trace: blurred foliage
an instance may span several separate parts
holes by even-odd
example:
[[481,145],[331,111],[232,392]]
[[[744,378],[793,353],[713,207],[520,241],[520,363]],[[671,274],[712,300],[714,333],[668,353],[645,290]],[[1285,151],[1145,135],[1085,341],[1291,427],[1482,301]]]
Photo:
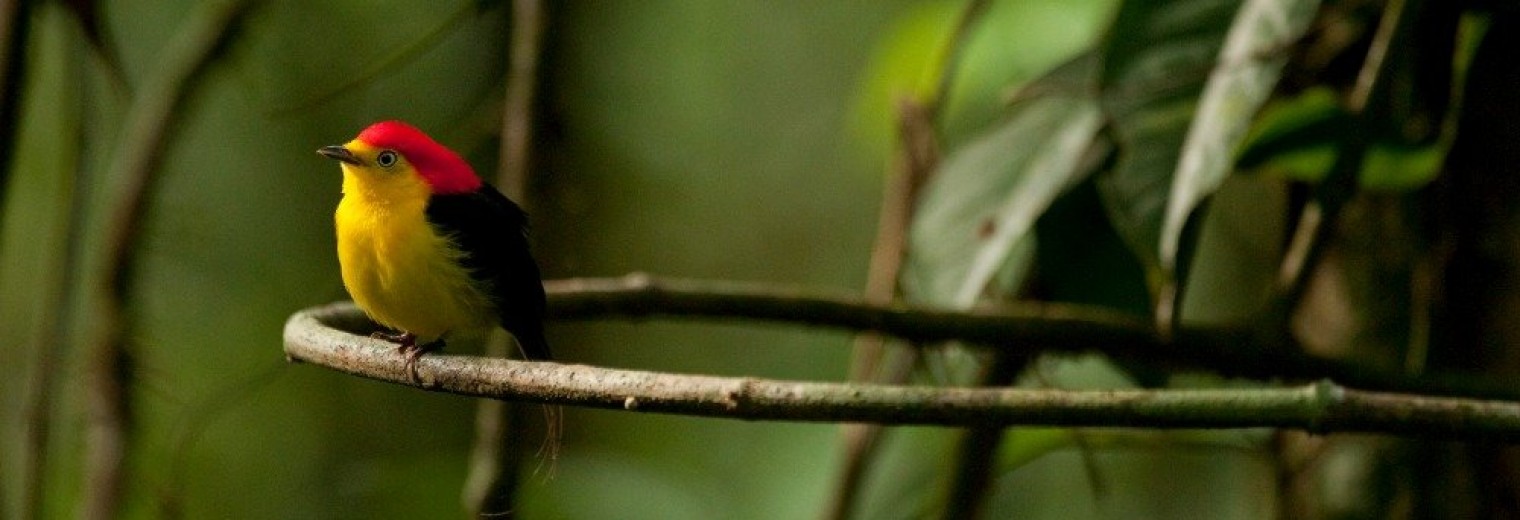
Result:
[[[1376,0],[992,1],[949,56],[964,2],[551,2],[541,90],[532,226],[538,257],[550,277],[618,275],[633,271],[852,289],[864,280],[885,172],[896,145],[896,101],[945,96],[935,127],[943,160],[917,204],[902,287],[907,300],[961,308],[1018,299],[1087,303],[1149,316],[1168,286],[1186,287],[1179,318],[1184,325],[1249,323],[1267,307],[1284,248],[1309,190],[1330,171],[1354,114],[1342,105],[1385,6]],[[475,408],[468,400],[365,381],[283,361],[278,331],[291,311],[345,297],[334,260],[330,215],[338,196],[338,170],[311,152],[382,118],[408,119],[466,155],[485,176],[494,171],[509,26],[507,2],[257,2],[179,112],[140,247],[133,345],[139,365],[132,401],[138,412],[129,464],[128,518],[448,517],[458,515]],[[26,401],[40,355],[60,361],[44,507],[48,517],[73,516],[81,487],[83,346],[95,338],[99,272],[60,272],[69,218],[83,219],[84,266],[97,257],[107,224],[102,207],[122,186],[103,173],[118,151],[123,120],[194,1],[35,2],[26,47],[28,67],[0,234],[0,406],[0,515],[18,510]],[[1407,35],[1391,43],[1393,90],[1368,128],[1370,144],[1342,233],[1293,326],[1311,347],[1336,355],[1398,360],[1440,348],[1433,287],[1415,289],[1442,267],[1441,242],[1491,244],[1458,232],[1464,215],[1437,222],[1446,202],[1443,171],[1455,160],[1482,165],[1485,149],[1460,158],[1463,91],[1494,13],[1410,2],[1421,37],[1443,43],[1419,52]],[[1307,489],[1322,515],[1392,516],[1369,499],[1424,491],[1407,476],[1433,452],[1411,442],[1385,463],[1385,445],[1351,439],[1324,449],[1326,463],[1293,468],[1272,432],[1111,432],[1013,429],[994,455],[996,476],[983,509],[988,517],[1265,518],[1289,510]],[[569,409],[562,459],[528,479],[517,514],[529,518],[792,518],[813,516],[828,494],[838,452],[835,426],[731,421]],[[847,370],[848,334],[748,324],[551,323],[556,353],[571,362],[680,372],[796,379],[841,379]],[[921,518],[942,509],[957,431],[893,428],[856,509],[863,518]],[[1255,385],[1087,357],[1035,359],[1018,384],[1070,388]],[[43,345],[49,315],[70,317],[60,342]],[[932,357],[918,383],[958,382]],[[1362,492],[1323,490],[1334,475],[1355,475]],[[72,314],[40,305],[65,290]]]
[[[129,517],[159,517],[166,501],[177,501],[185,517],[434,517],[456,515],[475,409],[467,400],[391,387],[284,363],[278,339],[283,319],[296,309],[344,297],[332,251],[331,212],[339,194],[337,169],[312,153],[316,147],[346,140],[370,121],[394,117],[410,120],[463,152],[486,174],[493,170],[497,121],[507,38],[505,2],[265,2],[256,6],[187,104],[160,173],[162,182],[143,245],[136,345],[142,366],[135,403],[141,415],[130,467]],[[631,3],[554,5],[545,106],[558,128],[549,137],[534,228],[545,268],[555,277],[640,271],[855,287],[862,276],[880,181],[874,164],[850,152],[845,127],[854,89],[875,36],[903,3],[769,6],[687,2],[656,6]],[[0,325],[7,336],[0,376],[4,505],[15,506],[20,414],[43,300],[61,249],[62,205],[77,167],[87,179],[110,160],[122,116],[189,2],[102,2],[96,10],[125,75],[117,85],[62,5],[42,4],[29,48],[33,62],[0,263]],[[556,472],[531,478],[522,512],[529,517],[770,517],[809,515],[825,487],[834,429],[820,425],[748,424],[577,410]],[[556,328],[553,339],[571,361],[683,371],[825,378],[842,374],[845,337],[771,328],[670,324],[599,324]],[[87,312],[57,354],[65,357],[50,464],[49,515],[70,516],[79,488],[81,344],[93,338]],[[95,273],[82,273],[75,305],[88,308]],[[116,189],[110,179],[93,179],[89,197],[100,202]],[[98,243],[102,222],[94,204],[86,241]]]

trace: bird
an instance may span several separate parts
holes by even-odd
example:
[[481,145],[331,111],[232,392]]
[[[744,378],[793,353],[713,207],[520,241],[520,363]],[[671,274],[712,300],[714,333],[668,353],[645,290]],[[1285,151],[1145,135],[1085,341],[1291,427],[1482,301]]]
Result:
[[543,329],[546,301],[540,271],[529,249],[527,213],[493,186],[480,180],[467,161],[417,128],[397,119],[372,123],[346,144],[320,147],[316,153],[338,161],[342,171],[342,197],[334,214],[338,257],[343,283],[356,305],[373,321],[395,333],[377,332],[372,336],[395,342],[413,381],[419,381],[416,364],[425,353],[442,347],[446,337],[480,333],[499,325],[517,340],[523,359],[545,361],[553,359]]

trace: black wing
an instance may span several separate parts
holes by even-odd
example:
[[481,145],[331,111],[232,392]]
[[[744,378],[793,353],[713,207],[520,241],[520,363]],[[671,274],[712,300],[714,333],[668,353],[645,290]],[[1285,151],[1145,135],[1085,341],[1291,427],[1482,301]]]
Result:
[[550,358],[550,351],[543,335],[543,321],[545,310],[545,295],[539,269],[530,252],[527,234],[527,215],[522,209],[489,184],[483,184],[480,189],[469,193],[432,196],[426,209],[427,219],[439,233],[450,238],[458,248],[466,253],[463,263],[477,281],[490,288],[490,299],[498,311],[501,325],[517,339],[528,359],[545,360]]

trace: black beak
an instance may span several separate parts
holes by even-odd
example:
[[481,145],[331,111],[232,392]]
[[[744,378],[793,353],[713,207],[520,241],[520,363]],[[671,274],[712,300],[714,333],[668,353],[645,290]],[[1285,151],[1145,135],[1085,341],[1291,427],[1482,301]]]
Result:
[[326,157],[346,163],[354,165],[361,165],[360,160],[349,150],[345,147],[340,145],[332,145],[323,147],[317,150],[317,153]]

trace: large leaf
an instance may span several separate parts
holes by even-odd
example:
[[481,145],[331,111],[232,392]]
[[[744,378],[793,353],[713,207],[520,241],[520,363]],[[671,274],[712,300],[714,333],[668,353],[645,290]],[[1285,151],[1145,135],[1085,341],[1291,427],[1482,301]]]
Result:
[[1268,98],[1287,60],[1287,54],[1280,51],[1306,31],[1320,0],[1247,0],[1237,14],[1214,68],[1210,74],[1182,149],[1161,225],[1159,252],[1161,267],[1169,271],[1175,270],[1180,239],[1189,215],[1204,199],[1217,190],[1232,167],[1236,149],[1244,139],[1253,118]]
[[[1021,93],[1029,95],[1008,108],[1003,86],[970,80],[986,76],[987,67],[962,66],[941,134],[952,145],[936,175],[921,196],[910,232],[907,256],[901,279],[905,295],[911,300],[967,308],[989,293],[1005,295],[1019,288],[1034,262],[1034,223],[1065,190],[1087,177],[1096,168],[1083,160],[1111,150],[1108,140],[1095,139],[1103,122],[1095,93],[1096,62],[1090,52],[1057,67],[1025,87]],[[893,504],[863,517],[878,518],[929,516],[942,505],[942,495],[920,491],[940,488],[932,482],[946,472],[944,454],[951,450],[952,436],[937,432],[913,436],[921,442],[938,442],[934,449],[915,448],[884,450],[886,461],[897,456],[900,467],[882,471],[893,476],[874,488],[887,489],[886,500],[866,500],[866,504]],[[930,358],[930,370],[941,369],[936,381],[970,382],[977,361],[953,349],[946,356]],[[1061,447],[1041,431],[1027,441],[1023,430],[1008,431],[1004,441],[1034,452]],[[962,87],[973,82],[999,94],[978,97]],[[1026,23],[1008,22],[1009,35],[1021,34]],[[993,45],[1006,48],[1008,38],[1000,36]],[[1023,63],[1003,57],[996,64]]]
[[1123,4],[1109,32],[1107,41],[1100,48],[1103,64],[1101,75],[1102,99],[1112,122],[1119,153],[1115,166],[1098,177],[1098,187],[1115,228],[1148,269],[1154,282],[1162,275],[1158,250],[1162,218],[1183,143],[1208,72],[1212,70],[1241,1],[1237,0],[1199,0],[1164,2],[1130,0]]
[[[913,300],[960,308],[972,306],[995,278],[1006,291],[1016,286],[1026,268],[1008,265],[1012,258],[1027,266],[1034,222],[1064,190],[1092,171],[1082,163],[1103,122],[1096,98],[1080,94],[1074,96],[1052,95],[1034,98],[1019,106],[1010,117],[948,155],[933,183],[926,189],[910,231],[908,258],[903,279],[905,293]],[[1081,58],[1047,76],[1046,82],[1069,82],[1091,76],[1093,61]]]

